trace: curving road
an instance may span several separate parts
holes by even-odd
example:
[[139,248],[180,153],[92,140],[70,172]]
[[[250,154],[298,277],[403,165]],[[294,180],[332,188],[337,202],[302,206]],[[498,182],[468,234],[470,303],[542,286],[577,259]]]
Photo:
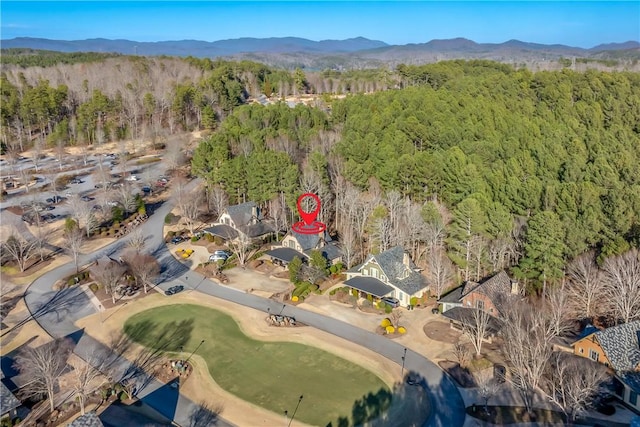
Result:
[[[52,290],[52,286],[56,281],[74,273],[75,267],[70,263],[46,273],[31,284],[25,296],[25,302],[34,319],[53,337],[70,337],[76,342],[75,353],[91,363],[100,355],[120,372],[120,378],[128,376],[137,382],[137,397],[179,425],[194,425],[203,414],[198,405],[181,395],[177,390],[154,379],[132,374],[140,374],[131,363],[114,355],[113,351],[100,343],[74,325],[77,320],[97,312],[82,289],[72,288],[56,291]],[[265,312],[278,312],[295,317],[297,321],[346,339],[374,351],[401,365],[405,347],[376,334],[329,317],[221,286],[190,270],[171,255],[164,242],[162,233],[164,217],[172,209],[171,202],[166,202],[140,227],[147,238],[146,245],[161,264],[161,276],[157,286],[164,291],[178,281],[188,287],[204,293]],[[425,425],[449,427],[463,426],[465,419],[465,407],[461,396],[453,382],[437,365],[418,353],[407,350],[404,366],[407,371],[412,371],[423,377],[422,384],[431,399],[432,414]],[[129,236],[125,237],[95,252],[81,257],[80,266],[89,263],[105,255],[116,257],[124,248]],[[216,425],[225,426],[231,425],[219,417]],[[189,185],[196,186],[196,180]]]

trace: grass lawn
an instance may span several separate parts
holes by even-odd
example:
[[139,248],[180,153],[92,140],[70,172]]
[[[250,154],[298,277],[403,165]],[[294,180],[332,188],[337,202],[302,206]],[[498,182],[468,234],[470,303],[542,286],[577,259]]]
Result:
[[331,422],[334,426],[358,424],[383,412],[390,404],[391,392],[385,383],[373,373],[344,359],[317,348],[295,343],[257,341],[245,335],[233,318],[217,310],[189,304],[178,304],[154,308],[130,317],[125,323],[124,330],[134,340],[148,347],[159,348],[169,351],[178,351],[184,345],[184,353],[189,354],[205,339],[197,354],[206,360],[211,375],[221,387],[244,400],[248,401],[280,414],[287,410],[292,415],[300,395],[304,396],[294,418],[312,425],[325,426]]

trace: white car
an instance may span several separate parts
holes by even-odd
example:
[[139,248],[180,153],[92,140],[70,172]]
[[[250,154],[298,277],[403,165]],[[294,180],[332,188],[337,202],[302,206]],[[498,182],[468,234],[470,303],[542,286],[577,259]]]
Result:
[[135,175],[130,175],[129,177],[125,178],[125,180],[130,181],[137,181],[140,179]]

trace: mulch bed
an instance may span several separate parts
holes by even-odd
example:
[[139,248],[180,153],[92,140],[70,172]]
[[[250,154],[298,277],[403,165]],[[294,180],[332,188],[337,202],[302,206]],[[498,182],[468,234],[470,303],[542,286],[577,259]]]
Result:
[[426,336],[431,339],[437,341],[453,344],[457,343],[462,333],[458,330],[451,328],[449,324],[444,322],[438,321],[433,321],[424,325],[423,330]]

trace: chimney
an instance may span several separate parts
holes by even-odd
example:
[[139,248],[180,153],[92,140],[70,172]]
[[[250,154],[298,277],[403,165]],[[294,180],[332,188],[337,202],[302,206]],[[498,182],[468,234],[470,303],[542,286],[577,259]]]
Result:
[[256,206],[252,206],[252,214],[251,223],[254,224],[258,222],[258,207]]
[[408,253],[404,252],[403,255],[403,264],[408,268],[410,268],[410,261]]
[[519,286],[518,282],[511,281],[511,294],[516,295],[520,294]]

